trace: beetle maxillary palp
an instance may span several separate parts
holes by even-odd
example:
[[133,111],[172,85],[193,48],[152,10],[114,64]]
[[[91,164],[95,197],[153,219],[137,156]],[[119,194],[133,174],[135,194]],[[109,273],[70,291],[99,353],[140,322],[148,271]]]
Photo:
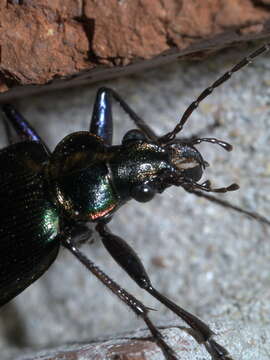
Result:
[[207,180],[201,184],[195,183],[191,184],[191,188],[196,189],[196,188],[207,192],[212,192],[223,193],[231,191],[235,191],[239,189],[239,185],[235,183],[233,183],[227,187],[215,188],[211,188],[211,184],[210,180]]

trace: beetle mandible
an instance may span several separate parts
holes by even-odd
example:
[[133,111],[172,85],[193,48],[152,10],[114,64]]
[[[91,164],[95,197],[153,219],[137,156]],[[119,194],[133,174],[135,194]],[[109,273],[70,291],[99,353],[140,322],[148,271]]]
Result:
[[[132,199],[142,202],[150,201],[157,193],[161,193],[170,186],[180,186],[198,196],[203,196],[222,205],[236,209],[269,224],[268,220],[255,213],[251,213],[233,206],[204,193],[233,191],[239,189],[237,184],[219,188],[212,188],[209,180],[199,183],[207,163],[195,146],[203,142],[215,143],[228,151],[232,150],[231,144],[214,138],[198,138],[186,141],[176,138],[192,113],[203,99],[210,95],[214,89],[230,78],[232,74],[246,65],[254,58],[267,50],[269,46],[266,44],[241,61],[202,92],[196,100],[191,103],[173,130],[160,137],[139,117],[115,91],[109,88],[101,88],[97,94],[89,131],[81,131],[65,136],[52,153],[40,136],[14,107],[7,104],[2,107],[5,125],[10,146],[0,151],[0,197],[1,201],[0,244],[1,261],[0,266],[0,306],[4,305],[30,285],[46,271],[56,258],[60,245],[66,247],[76,258],[137,315],[142,318],[167,360],[176,360],[177,356],[164,340],[161,333],[148,317],[149,309],[115,282],[101,270],[79,250],[78,241],[90,235],[86,223],[92,222],[105,247],[114,259],[140,287],[144,289],[188,324],[200,337],[215,360],[231,359],[228,351],[214,340],[214,333],[204,322],[174,303],[158,291],[152,284],[138,255],[124,240],[110,231],[107,225],[113,215],[123,204]],[[138,129],[130,130],[124,135],[121,145],[112,145],[113,125],[111,103],[112,99],[116,100],[134,122]]]

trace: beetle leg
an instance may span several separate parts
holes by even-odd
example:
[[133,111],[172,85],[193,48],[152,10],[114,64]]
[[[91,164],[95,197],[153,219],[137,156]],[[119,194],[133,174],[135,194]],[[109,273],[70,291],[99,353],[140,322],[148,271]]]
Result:
[[153,287],[142,263],[135,251],[121,238],[115,235],[109,231],[106,225],[99,223],[96,227],[96,229],[100,235],[103,243],[105,247],[114,259],[127,273],[140,287],[144,289],[188,324],[196,333],[204,344],[209,353],[212,355],[214,360],[232,360],[227,350],[213,340],[214,332],[210,329],[208,325],[195,316],[185,310],[177,305],[160,293]]
[[150,308],[148,308],[142,303],[115,282],[107,275],[103,271],[81,252],[76,244],[77,242],[76,237],[80,238],[82,236],[80,228],[78,236],[76,234],[76,228],[74,229],[75,233],[66,232],[60,236],[60,240],[63,246],[64,246],[94,275],[122,301],[137,315],[142,318],[145,323],[150,331],[156,343],[158,344],[167,360],[177,360],[177,356],[174,352],[164,340],[162,335],[158,328],[153,324],[148,315]]
[[90,125],[90,132],[102,138],[106,144],[111,145],[112,143],[113,128],[113,124],[111,104],[111,95],[110,91],[107,91],[105,87],[98,90],[95,101],[94,106],[92,117]]
[[[85,244],[87,243],[91,245],[94,241],[94,235],[93,237],[94,230],[89,228],[87,224],[81,223],[76,223],[68,222],[65,218],[65,222],[60,224],[60,228],[63,226],[66,231],[66,233],[71,235],[73,240],[74,245],[78,246],[79,248]],[[76,230],[72,232],[72,234],[70,229],[74,229]],[[61,235],[60,237],[60,242],[61,240]]]
[[[2,106],[2,110],[4,114],[4,121],[7,134],[9,143],[15,143],[21,141],[29,140],[32,141],[41,142],[49,153],[48,147],[46,145],[37,133],[24,117],[11,105],[6,104]],[[11,126],[17,135],[16,137],[11,129]]]
[[138,116],[122,98],[117,92],[110,88],[103,87],[99,89],[95,102],[90,128],[90,132],[102,137],[107,144],[111,145],[112,139],[113,128],[112,123],[111,100],[112,98],[120,104],[123,109],[129,116],[134,122],[137,127],[142,130],[145,135],[151,140],[156,141],[157,137],[154,131],[147,125],[143,119]]

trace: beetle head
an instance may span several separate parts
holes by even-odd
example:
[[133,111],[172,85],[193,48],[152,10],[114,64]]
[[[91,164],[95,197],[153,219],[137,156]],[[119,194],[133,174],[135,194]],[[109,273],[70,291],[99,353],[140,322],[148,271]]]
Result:
[[203,171],[207,163],[203,159],[201,154],[193,145],[179,142],[177,142],[161,145],[149,140],[140,130],[131,130],[123,137],[122,144],[117,152],[113,147],[114,155],[110,163],[114,183],[116,190],[121,198],[126,200],[132,198],[140,202],[146,202],[151,200],[156,193],[161,193],[167,188],[172,185],[185,187],[196,182],[202,177]]
[[194,145],[204,141],[217,144],[229,151],[232,149],[231,145],[219,140],[212,138],[197,139],[190,142],[183,142],[177,139],[163,143],[159,143],[159,141],[150,141],[141,130],[131,130],[123,136],[122,144],[110,163],[116,190],[121,198],[125,201],[132,198],[140,202],[146,202],[151,200],[156,193],[160,193],[170,186],[180,186],[188,190],[198,189],[206,191],[223,192],[235,190],[239,187],[233,184],[225,188],[212,189],[208,180],[201,184],[196,183],[201,179],[204,169],[208,164]]

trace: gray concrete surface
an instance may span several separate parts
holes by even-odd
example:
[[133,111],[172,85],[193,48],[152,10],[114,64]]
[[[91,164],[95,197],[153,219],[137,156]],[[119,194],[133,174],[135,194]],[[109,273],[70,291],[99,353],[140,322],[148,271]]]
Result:
[[[238,214],[186,193],[182,188],[172,188],[145,205],[131,202],[118,211],[111,225],[113,231],[127,239],[140,255],[153,282],[161,291],[185,308],[217,327],[223,342],[236,360],[270,359],[269,333],[270,295],[269,263],[270,259],[269,228]],[[62,250],[58,259],[44,276],[9,304],[0,310],[0,344],[1,360],[14,359],[22,353],[24,348],[52,347],[75,341],[86,341],[99,335],[111,335],[144,326],[141,322],[100,284],[66,251]],[[242,189],[233,193],[219,196],[249,210],[257,211],[266,216],[270,213],[270,164],[269,155],[270,133],[270,53],[257,59],[255,63],[238,73],[204,102],[186,125],[182,135],[187,136],[202,130],[218,118],[222,125],[207,136],[217,137],[232,143],[235,151],[228,153],[209,143],[198,147],[211,165],[207,170],[207,175],[216,187],[238,182]],[[102,85],[113,87],[160,134],[171,130],[187,106],[201,91],[251,50],[247,48],[224,52],[199,63],[176,63],[134,76],[91,86],[24,99],[16,104],[51,147],[72,131],[87,129],[96,91]],[[174,322],[177,318],[136,286],[110,258],[100,243],[96,241],[93,245],[84,247],[89,257],[93,260],[148,306],[159,310],[151,315],[157,323]],[[133,127],[127,116],[115,105],[115,142],[119,142],[126,130]],[[201,355],[196,351],[187,355],[187,359],[211,359],[205,355]]]

